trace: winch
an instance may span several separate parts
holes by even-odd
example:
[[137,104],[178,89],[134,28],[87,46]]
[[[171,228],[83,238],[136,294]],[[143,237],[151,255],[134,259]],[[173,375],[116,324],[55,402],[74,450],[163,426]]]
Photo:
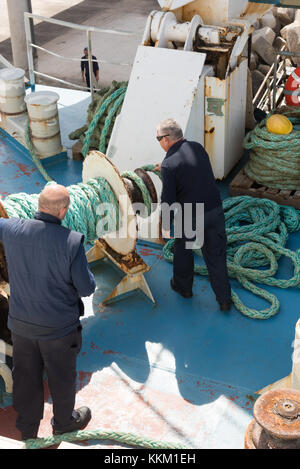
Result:
[[245,437],[245,449],[300,449],[300,391],[289,389],[280,389],[267,392],[260,396],[256,402],[253,411],[255,419],[248,426]]

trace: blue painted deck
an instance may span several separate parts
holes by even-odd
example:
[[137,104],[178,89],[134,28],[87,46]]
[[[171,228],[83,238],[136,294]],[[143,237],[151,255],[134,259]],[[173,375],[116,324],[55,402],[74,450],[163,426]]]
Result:
[[[164,260],[160,246],[138,242],[138,252],[151,268],[146,278],[157,304],[154,304],[139,291],[106,306],[100,304],[120,280],[120,274],[108,261],[99,261],[92,269],[96,277],[97,289],[93,297],[85,299],[87,315],[83,318],[83,346],[78,361],[78,404],[91,405],[93,416],[88,428],[130,432],[158,440],[178,442],[194,448],[242,448],[245,431],[252,417],[252,409],[256,391],[288,375],[291,370],[295,325],[299,317],[299,289],[284,290],[268,287],[266,288],[277,295],[281,304],[280,312],[273,318],[263,321],[246,318],[233,307],[229,313],[220,312],[207,278],[195,276],[194,297],[186,301],[170,289],[169,282],[173,267]],[[0,193],[4,198],[8,193],[24,192],[31,193],[40,191],[44,184],[43,178],[26,157],[16,150],[10,139],[0,133]],[[68,185],[81,181],[81,163],[70,159],[47,167],[48,173],[58,182]],[[7,395],[0,407],[0,435],[21,439],[14,427],[15,415],[11,405],[11,398]],[[241,288],[236,280],[232,280],[232,286],[246,304],[256,308],[265,307],[266,303]],[[51,400],[47,394],[44,422],[39,436],[50,435]],[[278,276],[288,278],[292,273],[292,265],[285,259],[281,259]],[[235,169],[227,179],[219,184],[223,199],[228,197],[228,184],[238,169]],[[300,232],[290,236],[288,247],[294,250],[300,246]]]

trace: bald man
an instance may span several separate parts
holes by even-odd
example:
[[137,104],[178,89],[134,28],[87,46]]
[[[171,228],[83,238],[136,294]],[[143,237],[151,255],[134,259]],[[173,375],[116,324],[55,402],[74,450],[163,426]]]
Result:
[[52,428],[55,435],[84,428],[92,417],[88,406],[74,410],[76,389],[76,360],[81,347],[81,327],[80,317],[85,313],[81,298],[91,295],[95,289],[95,280],[88,267],[83,244],[84,236],[61,225],[69,207],[70,197],[66,187],[56,184],[46,186],[40,195],[38,210],[33,219],[28,220],[13,218],[0,220],[0,237],[5,249],[11,293],[9,307],[8,326],[12,333],[13,351],[13,405],[18,415],[16,425],[20,431],[23,440],[37,437],[40,421],[43,417],[44,403],[43,372],[46,371],[53,407]]

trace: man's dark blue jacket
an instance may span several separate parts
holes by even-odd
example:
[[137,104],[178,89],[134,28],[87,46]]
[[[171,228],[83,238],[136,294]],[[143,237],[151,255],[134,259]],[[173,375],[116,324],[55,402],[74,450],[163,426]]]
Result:
[[61,226],[61,221],[54,216],[41,212],[37,212],[33,220],[26,220],[14,218],[8,219],[0,219],[0,240],[4,245],[7,262],[10,287],[10,296],[8,326],[15,334],[33,339],[51,339],[63,337],[80,325],[79,317],[83,314],[83,304],[80,298],[91,295],[95,289],[95,280],[88,267],[83,244],[84,236]]
[[168,151],[162,163],[161,170],[163,186],[161,198],[161,202],[171,205],[175,202],[182,204],[187,203],[194,204],[199,203],[203,203],[205,212],[212,210],[221,205],[221,200],[220,195],[212,169],[208,155],[202,145],[196,142],[183,139],[173,144]]

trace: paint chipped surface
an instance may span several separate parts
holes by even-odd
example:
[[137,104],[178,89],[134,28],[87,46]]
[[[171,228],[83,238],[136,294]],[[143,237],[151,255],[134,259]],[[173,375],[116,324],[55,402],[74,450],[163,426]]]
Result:
[[[93,269],[98,287],[92,298],[85,299],[86,311],[83,319],[83,346],[78,358],[78,369],[76,406],[87,405],[92,408],[92,419],[87,429],[98,430],[125,431],[157,440],[176,442],[196,448],[242,448],[245,431],[253,416],[252,411],[256,398],[255,391],[287,375],[290,370],[294,327],[299,317],[294,307],[298,299],[298,290],[279,291],[269,288],[280,297],[281,309],[279,314],[267,322],[254,321],[244,317],[234,308],[226,314],[220,312],[207,278],[195,277],[193,299],[185,300],[169,288],[169,281],[172,275],[172,265],[164,261],[161,247],[155,248],[140,242],[136,249],[152,270],[145,275],[157,303],[153,304],[140,292],[135,292],[110,305],[103,306],[102,302],[120,281],[120,275],[111,264],[100,262]],[[0,135],[0,195],[24,191],[28,193],[39,192],[46,182],[24,156],[14,152],[11,143]],[[16,414],[8,397],[0,405],[0,435],[20,439],[20,435],[15,427]],[[69,162],[49,168],[52,177],[66,185],[81,181],[81,162]],[[45,382],[45,411],[38,436],[51,435],[52,402]],[[233,286],[244,302],[260,308],[262,304],[249,293],[244,291],[233,281]],[[295,234],[290,237],[289,248],[299,248],[299,235]],[[288,277],[290,266],[284,262],[280,267],[279,275]],[[219,184],[223,198],[228,197],[228,186],[224,182]],[[116,448],[121,446],[110,442],[101,442],[102,447]]]

